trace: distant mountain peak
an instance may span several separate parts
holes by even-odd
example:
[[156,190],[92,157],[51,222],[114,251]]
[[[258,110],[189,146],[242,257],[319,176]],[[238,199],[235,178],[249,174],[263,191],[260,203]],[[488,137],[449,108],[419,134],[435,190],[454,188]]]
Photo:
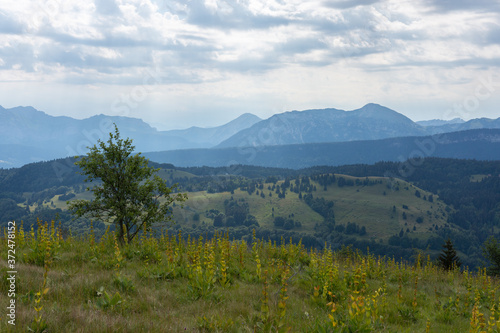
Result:
[[32,113],[47,115],[45,112],[38,110],[31,106],[21,106],[10,108],[4,108],[1,106],[0,105],[0,110],[3,110],[14,113],[27,113],[34,114]]
[[[130,137],[133,141],[137,151],[143,152],[200,148],[289,145],[291,144],[339,142],[382,139],[398,137],[421,136],[479,128],[500,128],[500,119],[476,119],[465,122],[460,119],[449,121],[434,120],[445,124],[417,124],[405,116],[387,107],[374,103],[369,103],[358,109],[349,111],[332,108],[292,111],[276,114],[264,120],[251,113],[244,113],[224,125],[208,128],[193,127],[182,130],[159,131],[140,119],[121,116],[109,116],[102,114],[79,120],[65,116],[51,116],[30,106],[17,107],[6,109],[0,105],[0,159],[7,162],[12,166],[19,166],[28,162],[85,154],[87,148],[100,139],[106,138],[110,121],[117,124],[123,137]],[[0,168],[6,163],[1,161]]]
[[262,120],[261,118],[251,113],[244,113],[228,123],[221,126],[225,126],[229,124],[234,123],[245,121],[250,121],[254,123]]
[[379,139],[392,137],[414,135],[425,135],[423,129],[405,116],[386,107],[373,103],[369,103],[361,108],[352,111],[348,111],[332,108],[297,111],[291,111],[275,115],[268,119],[257,123],[249,128],[237,133],[220,144],[218,147],[262,146],[309,143],[332,142]]
[[384,106],[374,103],[368,103],[362,107],[352,111],[354,112],[358,112],[362,115],[365,116],[369,116],[378,118],[393,117],[397,117],[407,119],[408,121],[412,121],[409,118],[398,112],[394,110]]
[[372,108],[376,107],[379,108],[383,108],[388,109],[388,108],[379,104],[375,103],[368,103],[364,105],[361,109],[368,108]]
[[238,117],[236,119],[244,117],[246,118],[248,117],[257,118],[261,119],[261,118],[251,113],[247,113],[249,112],[245,113],[242,114]]

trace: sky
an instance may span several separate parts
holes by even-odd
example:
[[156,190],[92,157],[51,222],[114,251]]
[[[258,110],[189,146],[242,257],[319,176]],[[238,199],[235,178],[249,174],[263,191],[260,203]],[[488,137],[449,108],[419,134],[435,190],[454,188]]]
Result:
[[368,103],[377,103],[402,113],[413,120],[500,117],[500,1],[484,0],[431,0],[409,1],[347,0],[183,0],[80,0],[12,1],[0,0],[0,103],[3,107],[32,106],[54,116],[68,116],[81,119],[100,114],[140,118],[159,130],[187,128],[191,126],[210,127],[223,124],[247,112],[266,118],[286,111],[319,108],[357,109]]

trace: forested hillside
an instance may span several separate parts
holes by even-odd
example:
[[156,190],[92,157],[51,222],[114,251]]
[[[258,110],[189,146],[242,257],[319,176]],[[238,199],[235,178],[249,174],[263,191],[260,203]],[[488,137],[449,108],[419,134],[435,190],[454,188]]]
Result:
[[214,167],[227,166],[233,164],[249,164],[258,166],[299,169],[322,165],[336,166],[362,163],[371,164],[383,161],[392,161],[399,162],[406,159],[416,157],[435,157],[465,159],[492,160],[500,160],[500,129],[478,129],[427,136],[402,137],[377,140],[296,144],[260,146],[254,146],[250,143],[233,148],[180,150],[145,153],[146,157],[154,161],[172,163],[178,166],[209,166]]
[[[375,253],[401,256],[410,259],[415,253],[414,248],[427,249],[435,256],[447,238],[452,238],[466,264],[477,265],[481,256],[481,246],[489,235],[499,235],[500,162],[429,158],[421,160],[410,160],[403,163],[383,162],[372,165],[355,165],[336,167],[318,167],[296,170],[237,165],[225,168],[196,167],[178,168],[170,164],[154,164],[161,169],[160,174],[169,185],[179,183],[179,191],[187,192],[190,199],[183,209],[175,207],[176,228],[192,235],[213,234],[217,230],[225,230],[233,237],[247,239],[254,228],[259,237],[279,240],[282,236],[296,240],[302,239],[305,245],[321,248],[326,242],[335,248],[345,244],[351,244],[364,251],[368,247]],[[87,186],[74,164],[74,158],[30,164],[18,169],[0,170],[0,204],[3,222],[10,220],[24,221],[25,229],[39,218],[46,220],[59,219],[67,232],[79,233],[88,231],[89,220],[73,220],[66,208],[67,201],[76,198],[91,198],[91,193],[85,191]],[[95,221],[95,231],[104,232],[105,225]]]

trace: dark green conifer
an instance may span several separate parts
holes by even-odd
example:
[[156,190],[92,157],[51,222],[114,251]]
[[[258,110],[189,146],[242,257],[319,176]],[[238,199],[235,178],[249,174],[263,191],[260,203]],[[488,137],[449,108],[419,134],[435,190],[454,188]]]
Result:
[[459,258],[451,240],[449,239],[448,238],[443,246],[443,248],[442,252],[438,258],[439,265],[445,270],[449,270],[460,267],[461,263],[460,258]]

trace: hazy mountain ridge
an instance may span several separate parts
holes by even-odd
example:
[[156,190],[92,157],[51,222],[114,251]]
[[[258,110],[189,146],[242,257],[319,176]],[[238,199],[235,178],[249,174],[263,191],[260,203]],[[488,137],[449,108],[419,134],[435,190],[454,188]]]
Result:
[[441,133],[460,131],[466,130],[486,128],[500,128],[500,118],[495,119],[483,118],[479,118],[477,119],[473,119],[466,122],[460,123],[450,123],[439,126],[429,126],[425,129],[432,134]]
[[262,119],[250,113],[246,113],[233,120],[221,126],[208,128],[203,128],[194,126],[187,129],[179,130],[172,130],[163,132],[165,135],[182,137],[189,137],[190,141],[194,143],[206,145],[208,147],[216,145],[245,128],[247,128],[262,120]]
[[144,155],[153,161],[161,163],[171,163],[177,166],[199,166],[222,167],[238,164],[297,169],[321,165],[368,164],[383,161],[399,161],[417,157],[441,157],[465,159],[490,160],[500,160],[500,129],[480,129],[424,136],[403,137],[374,140],[324,143],[314,143],[252,147],[199,149],[182,150],[146,153]]
[[[117,124],[123,137],[130,137],[138,152],[158,152],[187,149],[245,147],[260,147],[282,145],[362,141],[411,136],[420,136],[482,128],[500,128],[500,119],[475,119],[465,122],[455,121],[444,121],[441,126],[439,120],[429,121],[424,127],[395,111],[377,104],[368,104],[359,109],[347,111],[332,108],[285,112],[263,120],[252,114],[247,113],[221,126],[206,128],[195,127],[179,130],[159,131],[140,119],[127,117],[99,115],[80,120],[63,116],[54,117],[30,107],[19,107],[7,109],[0,106],[0,167],[8,168],[38,161],[85,154],[88,146],[95,144],[98,139],[107,140],[109,132],[113,130],[112,122]],[[201,161],[211,153],[198,150],[201,155],[196,159]],[[180,152],[172,154],[182,155],[187,153]],[[384,157],[384,151],[378,153]],[[318,161],[323,157],[317,157]]]
[[422,125],[391,109],[371,102],[359,109],[348,111],[330,108],[287,112],[275,115],[235,134],[220,144],[215,148],[268,146],[309,143],[343,142],[365,140],[376,140],[390,138],[413,136],[422,136],[476,129],[489,128],[500,129],[500,118],[496,119],[483,118],[470,120],[466,122],[457,118],[449,121],[439,120],[425,121]]
[[450,124],[459,124],[464,123],[466,122],[462,119],[458,118],[455,118],[451,120],[446,120],[436,119],[420,121],[416,121],[416,123],[422,126],[440,126]]
[[0,106],[0,167],[10,168],[33,162],[58,158],[86,153],[86,147],[95,144],[98,139],[107,140],[109,132],[113,130],[112,123],[116,123],[122,136],[131,138],[137,151],[158,151],[163,150],[208,147],[215,145],[239,131],[261,120],[256,116],[247,113],[224,125],[211,128],[192,128],[184,130],[164,131],[158,131],[140,119],[118,116],[97,115],[81,120],[63,116],[54,117],[31,107],[18,107],[7,109]]
[[371,140],[412,135],[423,135],[427,134],[424,128],[405,116],[391,109],[375,104],[368,104],[361,108],[351,111],[347,111],[336,109],[319,109],[300,111],[293,111],[275,115],[256,124],[251,127],[236,134],[220,144],[217,148],[245,146],[263,146],[308,143],[335,142],[362,140]]

